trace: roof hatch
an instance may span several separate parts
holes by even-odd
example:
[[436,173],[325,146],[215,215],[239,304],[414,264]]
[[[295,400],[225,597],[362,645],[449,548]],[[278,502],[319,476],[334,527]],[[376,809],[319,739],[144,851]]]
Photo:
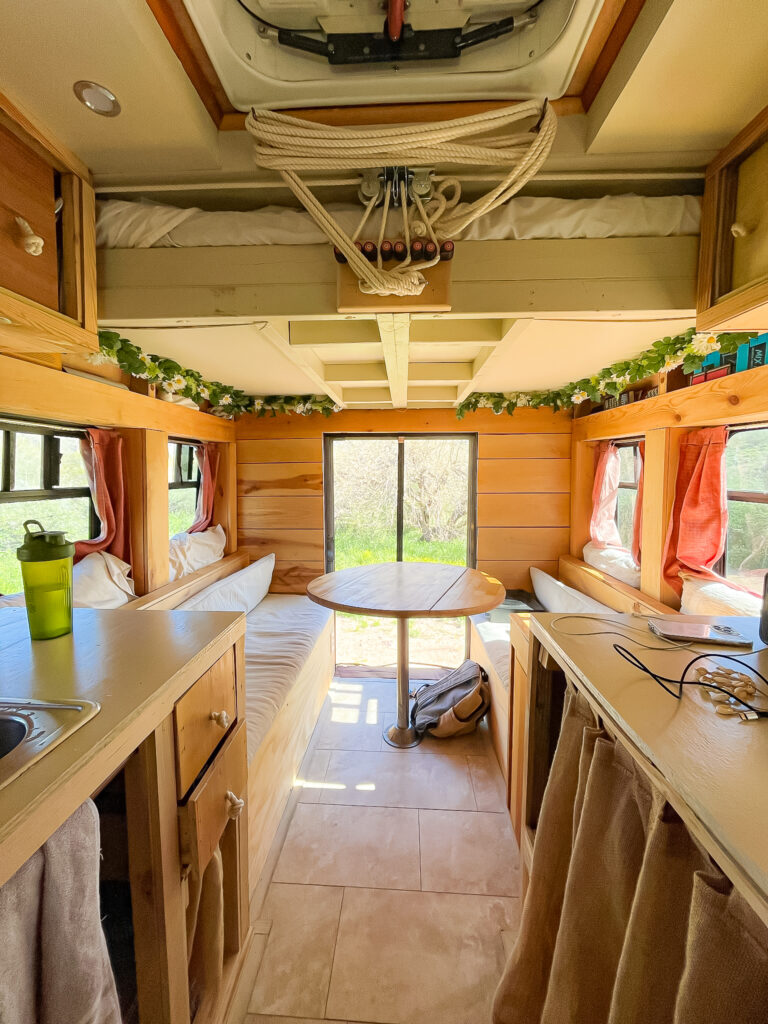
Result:
[[476,99],[520,99],[564,95],[603,0],[419,0],[183,0],[231,102],[242,111],[254,106],[285,107]]

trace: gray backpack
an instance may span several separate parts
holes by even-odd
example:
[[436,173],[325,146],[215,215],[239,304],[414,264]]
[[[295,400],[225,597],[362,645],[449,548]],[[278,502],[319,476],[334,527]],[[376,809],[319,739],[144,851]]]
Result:
[[412,728],[421,735],[427,732],[436,737],[444,738],[473,732],[490,708],[490,692],[487,673],[473,660],[465,660],[462,665],[437,682],[424,684],[412,695],[414,699],[410,714]]

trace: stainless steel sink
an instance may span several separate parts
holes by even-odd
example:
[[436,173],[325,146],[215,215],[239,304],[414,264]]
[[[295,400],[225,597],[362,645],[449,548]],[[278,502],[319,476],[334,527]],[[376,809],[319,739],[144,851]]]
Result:
[[15,700],[0,697],[0,789],[16,778],[27,768],[83,725],[100,710],[100,705],[90,701],[73,701],[49,702],[33,700]]

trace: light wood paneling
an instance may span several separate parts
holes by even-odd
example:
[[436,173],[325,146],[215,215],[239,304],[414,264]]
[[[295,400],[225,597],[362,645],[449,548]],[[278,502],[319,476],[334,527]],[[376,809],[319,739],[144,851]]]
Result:
[[137,595],[141,595],[167,584],[169,573],[167,465],[168,461],[168,435],[164,431],[132,429],[123,431],[128,479],[129,509],[131,540],[131,558]]
[[551,575],[556,576],[558,564],[555,559],[536,561],[522,560],[518,561],[504,560],[478,559],[477,568],[486,573],[500,580],[507,590],[531,590],[530,568],[534,566]]
[[343,412],[328,420],[315,416],[244,417],[237,424],[239,545],[253,560],[274,551],[277,561],[271,589],[275,592],[303,592],[308,582],[324,572],[325,560],[322,485],[322,438],[324,433],[404,433],[415,432],[476,433],[478,437],[478,519],[481,535],[480,569],[501,580],[508,589],[530,589],[529,567],[533,564],[553,573],[556,569],[556,558],[567,550],[567,528],[569,516],[571,416],[546,410],[519,409],[513,417],[499,417],[484,409],[458,420],[451,409],[413,410]]
[[429,432],[496,434],[545,434],[556,433],[570,435],[573,421],[569,412],[553,412],[548,409],[517,409],[512,417],[496,415],[490,410],[477,410],[458,420],[453,409],[440,408],[432,410],[346,410],[325,419],[319,412],[309,416],[281,415],[260,418],[253,415],[243,416],[237,423],[237,442],[258,439],[271,440],[321,438],[324,433]]
[[237,498],[236,483],[237,477],[236,446],[234,441],[219,444],[220,460],[215,490],[213,512],[213,524],[221,525],[226,534],[225,554],[231,554],[237,550]]
[[313,580],[322,575],[325,570],[323,561],[306,562],[286,561],[276,561],[270,591],[276,593],[304,593],[308,584]]
[[279,561],[316,562],[322,565],[324,561],[324,532],[322,528],[310,530],[290,529],[265,530],[256,532],[245,531],[240,533],[240,548],[247,550],[252,559],[257,559],[274,552]]
[[478,494],[501,494],[533,492],[546,493],[568,493],[570,489],[570,459],[536,459],[500,458],[498,459],[480,459],[478,463]]
[[319,435],[306,438],[283,439],[237,440],[237,459],[239,465],[250,463],[322,463],[322,439]]
[[478,455],[480,460],[493,459],[570,459],[570,437],[567,433],[553,434],[532,433],[526,434],[500,434],[480,433],[478,441]]
[[569,539],[569,528],[488,528],[481,525],[478,531],[478,562],[509,561],[526,561],[530,564],[536,564],[539,560],[552,561],[568,551]]
[[571,535],[570,550],[572,555],[581,559],[584,547],[590,539],[590,527],[592,512],[592,494],[594,482],[596,444],[589,442],[574,443],[571,465]]
[[291,463],[287,464],[273,463],[262,464],[250,463],[240,467],[237,482],[237,492],[239,496],[255,495],[276,496],[311,495],[322,494],[323,488],[322,463]]
[[253,530],[258,531],[262,529],[302,529],[323,527],[323,497],[300,496],[271,497],[253,496],[238,499],[238,519],[244,533]]
[[569,523],[570,506],[570,496],[567,492],[550,494],[515,494],[514,496],[502,494],[478,494],[478,521],[481,527],[502,527],[506,526],[529,527],[567,527]]
[[645,450],[641,568],[641,591],[650,597],[674,608],[679,607],[679,597],[662,576],[662,562],[669,520],[674,501],[680,443],[685,430],[662,428],[648,431],[645,437]]

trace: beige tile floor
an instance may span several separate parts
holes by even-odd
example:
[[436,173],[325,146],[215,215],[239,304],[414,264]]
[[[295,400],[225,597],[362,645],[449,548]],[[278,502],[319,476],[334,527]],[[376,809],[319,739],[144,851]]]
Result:
[[485,728],[471,736],[449,741],[428,740],[412,750],[394,750],[381,741],[382,730],[395,716],[395,681],[346,678],[334,680],[315,732],[313,752],[298,783],[301,792],[259,916],[259,931],[267,934],[246,1017],[247,1024],[469,1024],[488,1024],[493,991],[518,927],[520,911],[519,855],[505,806],[503,782]]

